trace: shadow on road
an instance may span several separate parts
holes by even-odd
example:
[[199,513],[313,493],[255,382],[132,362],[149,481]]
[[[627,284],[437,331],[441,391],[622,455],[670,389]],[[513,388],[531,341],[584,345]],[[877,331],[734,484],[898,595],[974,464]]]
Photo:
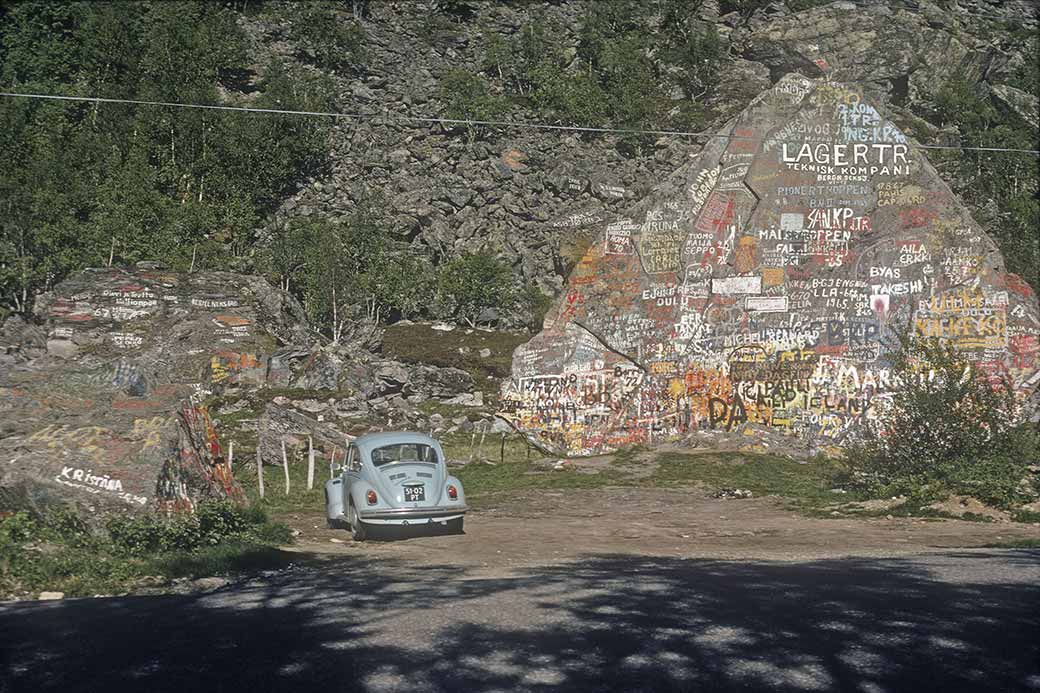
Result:
[[345,690],[688,690],[743,689],[880,691],[885,690],[1026,690],[1040,687],[1040,585],[1003,573],[1036,572],[1040,551],[951,554],[919,560],[834,560],[805,563],[746,563],[623,556],[590,556],[578,562],[537,569],[506,578],[486,579],[452,567],[417,568],[387,561],[343,560],[197,596],[134,597],[0,605],[0,692],[18,691]]

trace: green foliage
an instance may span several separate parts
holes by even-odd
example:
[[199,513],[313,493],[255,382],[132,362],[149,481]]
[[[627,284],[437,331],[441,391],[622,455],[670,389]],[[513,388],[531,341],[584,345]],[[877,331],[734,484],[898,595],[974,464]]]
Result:
[[1040,48],[1040,38],[1035,31],[1029,33],[1021,40],[1025,47],[1023,51],[1025,58],[1019,66],[1009,75],[1008,84],[1034,96],[1040,97],[1040,61],[1036,57]]
[[[820,456],[804,461],[771,455],[719,453],[711,454],[698,454],[666,453],[657,456],[658,465],[650,480],[653,485],[666,487],[700,482],[715,489],[728,488],[750,489],[755,495],[773,495],[785,497],[792,505],[805,510],[822,507],[839,500],[831,490],[835,484],[835,479],[846,470],[840,461]],[[852,499],[846,494],[839,499],[844,501]]]
[[106,529],[113,543],[120,551],[136,556],[173,551],[191,551],[232,541],[245,542],[270,539],[272,535],[264,512],[258,508],[245,508],[227,501],[219,501],[200,504],[195,513],[166,518],[155,516],[132,516],[116,515],[109,518],[106,524]]
[[488,309],[499,309],[511,305],[515,299],[511,269],[492,255],[480,253],[457,258],[446,264],[438,274],[438,298],[443,307],[451,314],[474,326],[480,319],[481,313]]
[[[1018,522],[1040,524],[1040,512],[1021,509],[1012,513],[1013,520]],[[1037,539],[1038,543],[1040,543],[1040,539]]]
[[853,483],[878,496],[904,494],[919,502],[936,500],[950,493],[967,494],[1002,508],[1020,500],[1017,489],[1029,463],[1040,455],[1037,433],[1033,426],[1015,423],[1016,404],[1012,387],[1006,379],[994,379],[974,368],[953,347],[933,339],[906,337],[892,358],[897,389],[889,407],[877,412],[877,419],[862,422],[857,440],[847,448],[846,454]]
[[34,536],[37,530],[37,524],[28,513],[23,511],[4,518],[0,522],[0,555],[27,541]]
[[[937,163],[956,173],[957,192],[973,206],[977,220],[982,223],[1001,249],[1009,270],[1019,275],[1035,289],[1040,289],[1040,236],[1035,232],[1040,226],[1040,201],[1037,196],[1040,187],[1035,155],[1010,152],[966,151],[938,153],[933,157]],[[990,101],[979,96],[974,86],[964,79],[957,79],[939,89],[934,98],[934,109],[928,115],[941,126],[955,127],[962,145],[977,147],[1036,149],[1035,131],[1013,114],[1000,112]]]
[[732,12],[736,12],[745,20],[751,17],[755,12],[768,6],[774,0],[720,0],[719,7],[720,14],[728,14]]
[[536,331],[541,329],[546,315],[552,306],[553,300],[551,296],[544,294],[535,284],[530,284],[525,286],[521,293],[521,300],[527,311],[528,317],[526,325],[529,329]]
[[507,38],[498,32],[489,31],[486,41],[483,69],[489,73],[496,75],[508,91],[520,95],[530,93],[536,85],[534,80],[536,72],[544,63],[555,64],[562,62],[562,57],[558,55],[547,26],[543,20],[537,20],[523,26],[515,37]]
[[609,97],[592,76],[585,73],[567,72],[562,68],[552,63],[546,62],[538,66],[532,74],[532,78],[537,87],[532,96],[532,102],[543,114],[554,119],[560,124],[584,127],[599,127],[609,125],[610,110]]
[[301,298],[310,318],[336,342],[349,322],[362,319],[374,322],[416,316],[427,308],[434,281],[434,272],[426,260],[415,255],[407,245],[395,239],[378,215],[379,198],[368,198],[349,216],[337,223],[321,218],[299,218],[276,236],[266,259],[268,269],[284,288]]
[[[325,162],[324,124],[319,120],[132,105],[4,99],[0,104],[0,157],[5,163],[0,172],[0,303],[15,311],[27,311],[34,291],[50,288],[72,271],[116,261],[159,260],[175,268],[245,268],[251,264],[258,218],[276,205],[299,177],[315,173]],[[236,11],[220,3],[179,1],[160,3],[19,3],[5,6],[0,32],[0,82],[8,90],[212,104],[223,102],[218,87],[244,84],[250,75],[245,36],[236,24]],[[320,110],[330,107],[328,83],[274,62],[265,67],[253,105]]]
[[146,575],[170,578],[185,575],[221,575],[282,564],[286,561],[271,546],[290,542],[292,538],[288,527],[269,521],[260,507],[244,508],[225,501],[199,504],[196,514],[169,517],[112,515],[105,519],[103,529],[89,527],[81,517],[70,510],[56,510],[39,519],[21,512],[0,520],[0,597],[46,590],[57,590],[73,596],[124,591]]
[[[650,4],[636,0],[605,0],[588,4],[580,29],[576,49],[564,49],[563,29],[552,24],[538,13],[519,33],[507,38],[493,34],[486,42],[482,69],[499,84],[504,93],[533,106],[540,116],[565,125],[649,129],[703,126],[704,108],[695,101],[713,93],[724,51],[713,25],[695,18],[700,3],[670,0]],[[623,140],[624,147],[647,145],[649,139],[628,137]]]
[[664,58],[679,69],[675,79],[689,97],[699,97],[712,92],[718,83],[719,72],[725,51],[715,25],[699,21],[694,17],[697,7],[680,0],[673,0],[665,10],[662,22],[662,34],[665,40]]
[[[443,113],[446,118],[458,120],[479,120],[486,121],[500,119],[507,108],[507,103],[502,97],[491,94],[487,81],[481,76],[460,68],[452,68],[442,78],[439,85],[439,98],[447,104]],[[488,126],[465,124],[464,128],[471,142],[491,131]]]
[[281,14],[290,27],[290,37],[299,47],[302,56],[322,68],[331,70],[356,69],[365,61],[364,43],[366,39],[363,29],[352,17],[348,17],[341,9],[345,10],[344,3],[327,0],[310,0],[303,3],[289,3]]

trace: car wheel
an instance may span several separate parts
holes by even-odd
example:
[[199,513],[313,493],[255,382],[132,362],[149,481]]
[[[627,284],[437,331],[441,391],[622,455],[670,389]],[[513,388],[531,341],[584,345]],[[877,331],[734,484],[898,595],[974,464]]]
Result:
[[360,542],[366,540],[366,531],[361,521],[353,502],[350,502],[348,509],[348,520],[351,532],[352,538],[356,541]]
[[446,531],[450,534],[463,534],[463,528],[464,518],[461,517],[446,521]]

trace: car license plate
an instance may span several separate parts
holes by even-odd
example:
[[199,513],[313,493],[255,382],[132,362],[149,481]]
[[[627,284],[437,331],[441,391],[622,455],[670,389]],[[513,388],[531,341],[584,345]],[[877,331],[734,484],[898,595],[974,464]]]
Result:
[[425,501],[425,490],[424,486],[404,486],[404,500],[407,502]]

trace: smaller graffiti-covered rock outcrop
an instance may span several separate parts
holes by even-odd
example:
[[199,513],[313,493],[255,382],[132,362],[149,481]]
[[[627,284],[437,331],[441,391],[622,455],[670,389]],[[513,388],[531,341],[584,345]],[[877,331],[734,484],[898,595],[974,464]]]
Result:
[[296,302],[259,278],[218,272],[181,273],[141,266],[136,269],[88,270],[68,280],[36,300],[35,326],[16,319],[4,328],[11,335],[0,374],[0,413],[4,425],[0,440],[0,504],[14,508],[65,502],[91,509],[190,511],[200,499],[244,497],[227,469],[223,451],[202,400],[209,394],[276,380],[288,366],[274,357],[285,343],[308,338],[305,318]]

